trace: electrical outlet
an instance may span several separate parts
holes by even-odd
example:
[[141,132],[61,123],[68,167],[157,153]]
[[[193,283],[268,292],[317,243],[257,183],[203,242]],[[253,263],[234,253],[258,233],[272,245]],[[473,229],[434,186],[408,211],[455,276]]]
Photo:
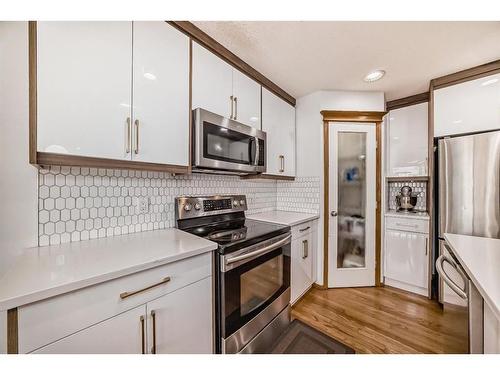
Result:
[[138,197],[137,200],[136,204],[138,213],[143,214],[148,213],[149,209],[149,198],[147,197]]

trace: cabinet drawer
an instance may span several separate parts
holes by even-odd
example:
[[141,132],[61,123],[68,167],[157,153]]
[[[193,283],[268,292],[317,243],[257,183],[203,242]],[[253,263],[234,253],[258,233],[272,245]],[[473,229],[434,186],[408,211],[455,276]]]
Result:
[[[19,353],[26,353],[67,336],[73,333],[140,305],[211,275],[212,264],[211,253],[202,255],[158,267],[89,287],[18,308],[19,340]],[[171,280],[125,298],[120,298],[121,293],[139,291],[159,283],[167,277]]]
[[404,218],[386,217],[386,228],[388,229],[406,231],[416,232],[423,233],[428,233],[429,229],[429,221],[425,220],[408,218]]
[[293,226],[291,229],[293,239],[297,239],[301,237],[309,235],[309,234],[314,232],[317,228],[317,220],[310,220],[312,221],[305,222],[301,224]]

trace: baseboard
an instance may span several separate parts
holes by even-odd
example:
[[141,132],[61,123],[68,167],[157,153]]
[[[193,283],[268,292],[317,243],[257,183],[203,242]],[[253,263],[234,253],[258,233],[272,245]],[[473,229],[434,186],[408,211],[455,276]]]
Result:
[[428,290],[429,289],[416,286],[399,281],[395,280],[385,277],[384,284],[392,287],[406,291],[423,296],[428,297]]

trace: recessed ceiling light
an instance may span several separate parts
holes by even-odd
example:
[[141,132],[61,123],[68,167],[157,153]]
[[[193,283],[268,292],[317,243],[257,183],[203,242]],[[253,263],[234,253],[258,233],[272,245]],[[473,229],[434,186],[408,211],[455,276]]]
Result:
[[493,78],[495,79],[490,79],[481,83],[482,86],[487,86],[498,82],[500,80],[497,78]]
[[374,82],[381,79],[385,74],[386,72],[383,70],[374,70],[365,76],[364,79],[365,82]]

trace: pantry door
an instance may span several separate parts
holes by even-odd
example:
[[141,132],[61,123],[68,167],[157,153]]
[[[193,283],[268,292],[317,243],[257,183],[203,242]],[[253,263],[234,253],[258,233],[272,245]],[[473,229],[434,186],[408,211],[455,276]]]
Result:
[[331,122],[329,126],[329,183],[328,262],[328,287],[342,287],[375,286],[376,181],[376,128],[375,123],[355,123]]

